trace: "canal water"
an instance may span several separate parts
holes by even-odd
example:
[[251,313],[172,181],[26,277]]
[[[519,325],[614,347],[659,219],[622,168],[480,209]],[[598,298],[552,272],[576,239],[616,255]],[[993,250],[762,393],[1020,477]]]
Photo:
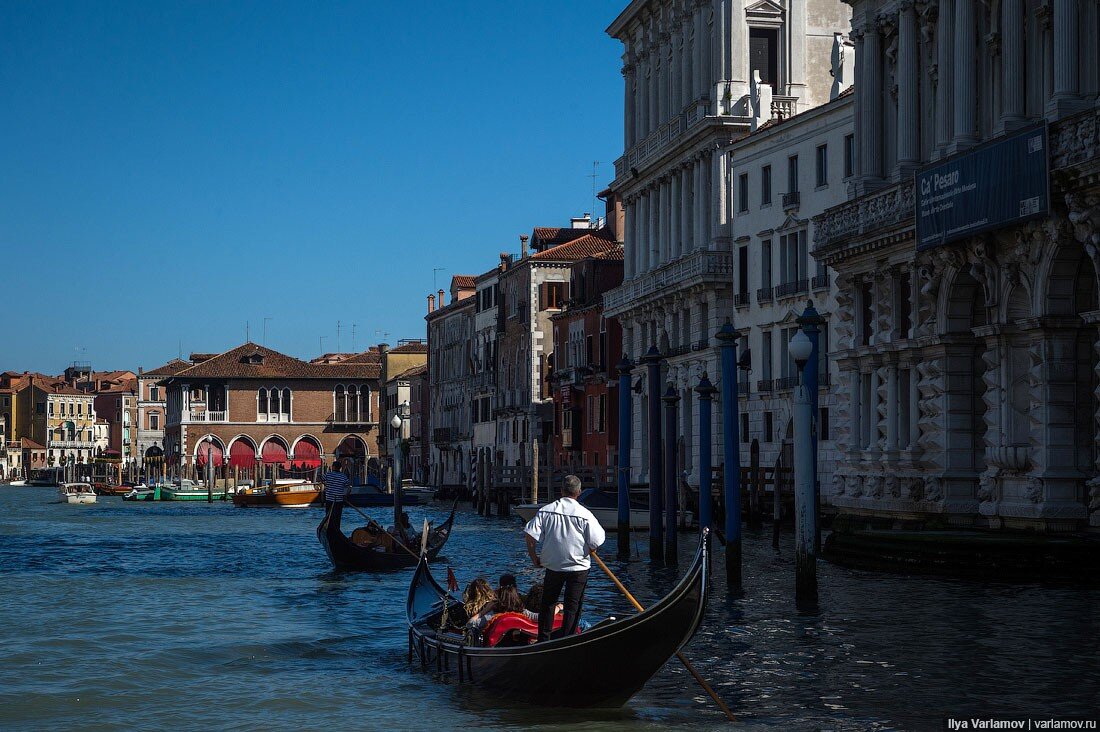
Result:
[[[50,489],[0,487],[0,729],[450,730],[457,729],[614,730],[717,729],[724,719],[673,660],[623,710],[563,711],[508,705],[407,664],[404,600],[411,571],[382,575],[333,572],[314,535],[319,509],[241,509],[225,503],[128,503],[109,497],[92,506],[57,505]],[[703,628],[685,652],[739,716],[743,729],[836,730],[941,729],[944,715],[1094,715],[1100,707],[1100,590],[1060,586],[1002,585],[867,573],[821,564],[821,601],[815,612],[798,612],[793,603],[793,565],[789,538],[777,554],[764,535],[746,541],[744,593],[728,598],[720,559],[714,568],[715,590]],[[502,571],[516,571],[522,589],[536,577],[526,560],[518,519],[482,518],[463,508],[439,569],[451,565],[462,584],[481,572],[494,581]],[[643,603],[652,602],[674,584],[675,573],[636,562],[609,562]],[[630,611],[610,583],[594,568],[586,601],[587,619]],[[442,520],[442,507],[410,508],[414,522]],[[642,534],[636,548],[645,557],[647,538]],[[384,510],[370,509],[380,521],[389,518]],[[681,546],[684,567],[692,547]]]

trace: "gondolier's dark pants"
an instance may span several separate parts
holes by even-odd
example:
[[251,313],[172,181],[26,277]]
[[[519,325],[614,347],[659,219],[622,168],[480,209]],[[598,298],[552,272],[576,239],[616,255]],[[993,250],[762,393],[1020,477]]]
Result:
[[563,572],[546,569],[545,574],[542,601],[539,614],[539,642],[549,640],[552,633],[555,607],[564,586],[563,615],[563,624],[560,632],[554,635],[568,636],[575,634],[579,623],[582,600],[590,570]]

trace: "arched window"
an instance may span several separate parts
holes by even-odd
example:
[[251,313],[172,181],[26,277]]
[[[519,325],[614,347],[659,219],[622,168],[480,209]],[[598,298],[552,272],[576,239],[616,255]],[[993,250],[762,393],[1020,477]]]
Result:
[[285,387],[282,391],[282,408],[280,413],[282,421],[290,421],[291,413],[291,401],[292,403],[291,390]]
[[361,413],[361,421],[370,423],[372,414],[371,403],[371,392],[368,385],[361,385],[360,392],[362,402]]
[[338,385],[334,391],[334,420],[339,422],[347,420],[347,408],[346,393],[345,389],[342,385]]
[[348,399],[347,420],[350,422],[359,422],[359,395],[357,387],[354,385],[348,386]]
[[259,419],[264,421],[269,410],[268,393],[266,388],[261,388],[258,392],[258,403],[257,410]]
[[279,389],[274,388],[270,390],[270,402],[269,413],[270,417],[277,419],[277,415],[281,412],[281,393]]

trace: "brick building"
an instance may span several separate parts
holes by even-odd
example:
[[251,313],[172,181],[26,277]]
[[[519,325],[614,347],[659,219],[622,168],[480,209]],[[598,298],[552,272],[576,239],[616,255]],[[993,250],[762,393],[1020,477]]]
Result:
[[428,365],[424,364],[405,373],[408,383],[410,410],[409,432],[408,477],[418,484],[422,485],[428,483],[429,469],[430,433],[428,428],[430,411]]
[[616,366],[622,356],[621,329],[617,320],[604,318],[603,294],[621,284],[623,275],[623,248],[619,246],[572,264],[569,282],[571,295],[564,309],[550,317],[554,335],[551,385],[554,408],[554,427],[552,441],[553,464],[557,467],[603,467],[615,465],[617,457],[618,413],[618,390]]
[[380,364],[377,351],[369,351],[328,364],[308,363],[251,342],[223,353],[209,357],[158,382],[166,391],[165,449],[172,474],[205,469],[208,455],[216,468],[253,469],[258,463],[270,470],[306,472],[335,457],[349,460],[353,474],[364,479],[368,460],[377,455],[377,426]]
[[430,482],[436,487],[469,488],[473,474],[470,463],[472,429],[471,428],[470,383],[473,372],[472,356],[474,338],[475,293],[474,276],[457,275],[452,278],[450,303],[443,305],[444,291],[438,291],[440,307],[433,308],[433,298],[429,297],[429,311],[426,315],[429,351],[431,448],[429,456]]
[[148,372],[139,368],[138,379],[137,418],[137,445],[136,456],[143,473],[150,474],[154,471],[158,473],[164,468],[164,445],[166,414],[165,389],[157,383],[164,378],[172,376],[194,364],[178,358]]

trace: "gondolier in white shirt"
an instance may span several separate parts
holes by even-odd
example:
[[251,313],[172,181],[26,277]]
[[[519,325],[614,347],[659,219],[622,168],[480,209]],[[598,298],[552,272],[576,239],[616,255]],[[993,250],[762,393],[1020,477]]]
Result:
[[[583,486],[576,475],[567,475],[563,482],[561,498],[542,507],[525,527],[525,536],[528,552],[535,566],[545,569],[543,594],[539,612],[539,642],[549,640],[552,632],[555,606],[564,587],[562,636],[575,634],[579,622],[581,605],[590,567],[589,555],[605,541],[605,532],[591,512],[577,501]],[[540,543],[542,552],[536,553],[536,548]]]
[[334,460],[329,471],[324,474],[322,481],[324,488],[324,499],[327,509],[336,504],[342,504],[345,500],[350,487],[350,479],[343,471],[341,460]]

